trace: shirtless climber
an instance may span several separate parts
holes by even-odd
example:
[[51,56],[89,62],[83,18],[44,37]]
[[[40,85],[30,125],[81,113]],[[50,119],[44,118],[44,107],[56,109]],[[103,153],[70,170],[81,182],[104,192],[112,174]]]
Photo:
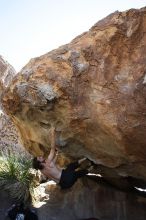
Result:
[[[50,153],[47,159],[46,160],[42,157],[35,157],[33,160],[33,166],[35,169],[39,169],[42,173],[44,175],[49,178],[50,178],[60,185],[62,189],[70,188],[76,182],[78,178],[85,176],[93,167],[94,166],[91,166],[87,169],[75,170],[80,167],[80,165],[86,158],[81,159],[76,162],[69,164],[66,169],[60,168],[62,167],[57,166],[56,162],[57,158],[57,153],[54,142],[54,137],[53,140],[51,142],[51,148]],[[54,135],[53,133],[52,137]]]

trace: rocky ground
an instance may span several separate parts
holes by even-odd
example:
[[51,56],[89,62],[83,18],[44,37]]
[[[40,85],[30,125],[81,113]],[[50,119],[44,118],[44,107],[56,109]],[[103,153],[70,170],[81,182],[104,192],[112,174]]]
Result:
[[[102,220],[146,220],[146,198],[134,194],[129,192],[124,192],[117,190],[110,186],[105,183],[96,183],[92,180],[85,178],[81,179],[83,180],[77,182],[71,189],[66,190],[62,190],[52,182],[45,183],[40,185],[37,189],[37,193],[39,201],[35,202],[34,205],[39,218],[39,220],[80,220],[87,219],[92,217]],[[11,206],[13,202],[8,196],[8,195],[1,191],[0,194],[0,219],[5,220],[4,215],[7,209]]]

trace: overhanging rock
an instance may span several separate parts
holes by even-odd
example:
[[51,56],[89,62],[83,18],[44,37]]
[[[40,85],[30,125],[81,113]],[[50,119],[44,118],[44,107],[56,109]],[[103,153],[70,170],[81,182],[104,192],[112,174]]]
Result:
[[25,147],[32,154],[37,155],[48,154],[50,146],[50,140],[49,135],[51,126],[54,126],[56,130],[56,143],[65,156],[76,159],[84,156],[95,162],[113,170],[119,175],[124,176],[130,175],[139,178],[146,179],[146,174],[145,170],[146,162],[146,58],[146,7],[139,10],[134,9],[123,12],[116,12],[95,24],[88,32],[84,33],[76,38],[70,43],[48,53],[42,56],[31,60],[21,71],[15,78],[3,95],[3,106],[5,110],[10,116],[20,131]]

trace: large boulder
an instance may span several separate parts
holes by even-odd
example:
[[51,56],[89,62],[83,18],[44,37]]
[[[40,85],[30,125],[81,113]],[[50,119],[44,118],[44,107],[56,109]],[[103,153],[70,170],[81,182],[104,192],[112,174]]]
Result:
[[[1,101],[0,102],[0,153],[4,153],[12,152],[18,154],[23,153],[23,155],[27,155],[27,154],[23,146],[22,145],[20,136],[17,129],[14,124],[10,117],[3,112],[1,108]],[[8,87],[16,73],[15,69],[1,56],[0,57],[0,100],[1,98],[1,96],[5,89]]]
[[13,80],[9,87],[6,90],[3,97],[3,106],[5,110],[20,131],[25,148],[33,155],[47,155],[50,148],[50,128],[55,126],[56,136],[56,143],[61,152],[68,158],[77,159],[81,157],[86,157],[105,168],[112,170],[120,176],[132,176],[146,180],[146,174],[145,170],[146,162],[146,141],[145,137],[146,131],[146,36],[146,7],[139,10],[134,9],[123,12],[116,12],[96,23],[89,31],[84,33],[76,38],[70,43],[39,57],[30,60],[30,61]]

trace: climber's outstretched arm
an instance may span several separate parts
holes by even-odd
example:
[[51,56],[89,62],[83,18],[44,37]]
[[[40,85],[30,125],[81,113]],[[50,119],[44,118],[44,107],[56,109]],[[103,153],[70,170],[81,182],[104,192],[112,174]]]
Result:
[[51,162],[52,161],[54,160],[55,154],[55,148],[51,148],[49,155],[47,159],[47,161]]
[[55,129],[53,126],[50,131],[50,138],[51,148],[55,148],[55,143],[56,145],[55,141],[56,142]]
[[55,129],[53,126],[50,131],[50,135],[51,149],[47,160],[51,162],[51,161],[55,162],[57,158],[55,157],[57,157],[56,153],[55,140],[56,139],[55,134]]

